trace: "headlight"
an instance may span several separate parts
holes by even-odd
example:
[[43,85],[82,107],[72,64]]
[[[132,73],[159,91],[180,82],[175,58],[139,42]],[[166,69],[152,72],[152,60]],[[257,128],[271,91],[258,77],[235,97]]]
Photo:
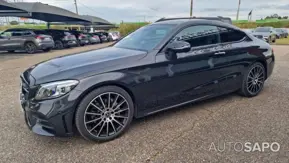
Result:
[[41,85],[35,97],[36,100],[41,100],[54,98],[59,97],[66,94],[72,90],[72,89],[76,87],[76,86],[79,82],[76,80],[68,80],[64,81],[61,81],[49,83]]

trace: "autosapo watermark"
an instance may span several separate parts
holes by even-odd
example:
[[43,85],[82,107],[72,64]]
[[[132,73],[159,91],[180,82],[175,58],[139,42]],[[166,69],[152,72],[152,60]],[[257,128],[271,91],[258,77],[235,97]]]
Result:
[[237,152],[276,152],[280,151],[280,144],[276,142],[220,142],[216,143],[212,142],[209,147],[209,151],[218,152],[232,151]]

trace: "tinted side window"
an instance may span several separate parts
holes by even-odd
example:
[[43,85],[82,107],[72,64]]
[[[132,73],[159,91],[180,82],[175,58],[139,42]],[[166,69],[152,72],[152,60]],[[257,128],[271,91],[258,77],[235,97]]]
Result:
[[23,36],[28,36],[32,35],[32,33],[28,31],[24,31],[23,34]]
[[219,30],[220,28],[220,32],[221,42],[223,43],[230,42],[241,41],[245,36],[246,38],[246,34],[240,31],[237,31],[232,29],[220,27]]
[[178,40],[178,41],[182,40],[190,43],[192,47],[202,46],[214,44],[218,44],[220,42],[219,31],[217,27],[215,26],[199,25],[201,26],[195,26],[189,27],[183,30],[178,34],[174,37],[172,41]]
[[14,31],[13,33],[12,31],[12,36],[22,36],[23,34],[23,32],[19,31]]

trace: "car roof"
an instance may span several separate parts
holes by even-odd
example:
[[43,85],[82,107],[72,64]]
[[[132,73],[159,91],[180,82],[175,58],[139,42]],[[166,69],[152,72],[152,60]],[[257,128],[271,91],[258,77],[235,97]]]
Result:
[[6,30],[7,31],[33,31],[37,29],[22,28],[11,28]]
[[216,19],[216,20],[203,19],[199,18],[198,19],[194,18],[195,19],[180,19],[166,20],[153,23],[152,25],[155,24],[173,24],[178,26],[195,25],[203,24],[208,25],[213,25],[225,27],[232,28],[238,30],[240,30],[241,29],[237,27],[228,23],[226,23]]

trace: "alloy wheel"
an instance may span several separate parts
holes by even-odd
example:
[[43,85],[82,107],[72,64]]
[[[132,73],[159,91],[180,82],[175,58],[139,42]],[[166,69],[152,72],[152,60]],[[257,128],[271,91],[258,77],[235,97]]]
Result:
[[56,41],[55,45],[56,49],[63,49],[64,46],[63,46],[62,42],[58,41]]
[[116,134],[122,131],[122,130],[126,125],[128,122],[128,120],[130,113],[129,105],[126,99],[121,95],[117,93],[113,92],[107,92],[99,95],[90,102],[86,108],[84,115],[84,123],[87,131],[92,135],[97,138],[104,138],[115,135]]
[[264,83],[265,75],[264,68],[259,65],[257,65],[251,69],[248,75],[247,82],[247,88],[248,92],[252,94],[256,94],[260,92],[262,90]]
[[32,43],[27,43],[25,47],[26,52],[32,54],[30,53],[34,53],[36,49],[35,45]]

